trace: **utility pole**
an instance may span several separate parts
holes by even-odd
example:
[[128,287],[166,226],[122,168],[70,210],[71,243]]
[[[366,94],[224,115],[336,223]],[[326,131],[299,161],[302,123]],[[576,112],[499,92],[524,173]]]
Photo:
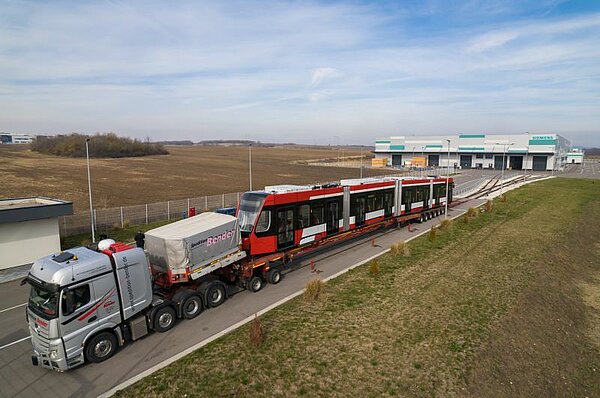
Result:
[[90,215],[91,225],[92,243],[95,242],[95,226],[92,199],[91,179],[90,170],[89,147],[88,143],[92,138],[86,138],[85,147],[86,145],[86,155],[87,167],[88,189],[89,197]]
[[362,180],[363,176],[363,149],[361,145],[360,154],[360,177]]
[[252,149],[252,143],[250,143],[249,146],[249,190],[252,191],[252,152],[251,147]]

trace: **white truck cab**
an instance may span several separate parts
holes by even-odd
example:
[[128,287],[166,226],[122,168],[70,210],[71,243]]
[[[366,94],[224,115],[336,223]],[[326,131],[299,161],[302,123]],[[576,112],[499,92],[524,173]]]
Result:
[[27,278],[31,288],[27,309],[27,316],[33,347],[32,364],[55,370],[63,371],[82,364],[85,360],[99,362],[111,356],[126,337],[131,337],[131,328],[143,322],[141,329],[147,330],[145,315],[135,324],[136,315],[143,314],[152,304],[153,300],[151,276],[147,259],[144,250],[123,244],[110,244],[108,249],[101,251],[80,247],[39,259],[33,265]]

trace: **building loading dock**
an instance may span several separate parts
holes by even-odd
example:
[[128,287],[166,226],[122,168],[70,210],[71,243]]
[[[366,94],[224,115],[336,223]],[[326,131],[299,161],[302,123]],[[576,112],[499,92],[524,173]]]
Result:
[[73,214],[72,202],[68,202],[52,199],[36,197],[29,198],[5,199],[0,200],[0,269],[10,268],[31,263],[38,258],[60,251],[60,241],[58,217]]

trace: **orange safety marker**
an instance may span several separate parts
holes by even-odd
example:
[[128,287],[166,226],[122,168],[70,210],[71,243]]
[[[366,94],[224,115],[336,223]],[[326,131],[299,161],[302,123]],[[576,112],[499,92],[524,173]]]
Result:
[[310,265],[310,272],[313,273],[315,272],[315,265],[314,260],[311,260]]
[[409,232],[413,232],[412,227],[412,223],[409,223],[408,226],[408,230]]
[[375,238],[372,238],[371,241],[371,245],[372,247],[376,247],[375,240]]

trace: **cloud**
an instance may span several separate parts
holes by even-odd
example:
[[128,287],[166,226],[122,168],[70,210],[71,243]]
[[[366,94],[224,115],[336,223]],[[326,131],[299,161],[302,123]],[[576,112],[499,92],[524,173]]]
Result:
[[323,81],[334,78],[340,76],[340,72],[335,68],[323,67],[312,70],[311,86],[315,86],[320,85]]
[[467,53],[481,52],[489,50],[493,48],[501,46],[511,41],[515,40],[519,36],[517,32],[494,32],[492,33],[484,34],[474,39],[467,49]]

